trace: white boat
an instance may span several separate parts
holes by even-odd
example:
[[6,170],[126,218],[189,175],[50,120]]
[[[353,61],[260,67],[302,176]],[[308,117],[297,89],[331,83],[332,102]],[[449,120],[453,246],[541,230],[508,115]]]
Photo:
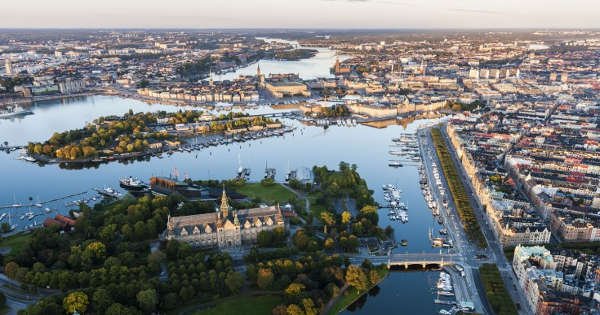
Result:
[[121,195],[122,194],[118,192],[112,188],[108,187],[107,187],[103,189],[95,189],[98,193],[104,196],[114,198],[119,198]]
[[13,105],[15,106],[10,106],[8,107],[4,110],[0,111],[0,119],[3,118],[7,118],[26,115],[33,114],[33,112],[29,110],[25,110],[25,109],[17,105]]
[[0,221],[4,219],[7,215],[6,213],[2,213],[0,216]]

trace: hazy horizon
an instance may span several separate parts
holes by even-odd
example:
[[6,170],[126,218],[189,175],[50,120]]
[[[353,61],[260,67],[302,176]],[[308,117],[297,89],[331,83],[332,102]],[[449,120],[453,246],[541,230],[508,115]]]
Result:
[[166,3],[150,3],[140,0],[121,1],[107,0],[100,3],[89,3],[70,0],[56,0],[51,2],[34,0],[25,5],[14,1],[3,4],[3,9],[0,13],[0,28],[129,28],[150,29],[154,28],[225,29],[415,29],[561,29],[600,28],[600,20],[596,19],[600,4],[594,0],[507,0],[498,2],[471,0],[314,0],[296,1],[274,0],[237,0],[207,1],[173,0]]

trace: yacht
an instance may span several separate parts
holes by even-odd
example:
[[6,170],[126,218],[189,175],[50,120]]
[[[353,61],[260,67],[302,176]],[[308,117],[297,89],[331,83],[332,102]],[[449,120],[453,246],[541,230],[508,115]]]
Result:
[[403,165],[400,161],[396,160],[390,160],[388,164],[388,166],[393,167],[402,167]]
[[127,190],[138,191],[146,189],[148,186],[138,179],[130,176],[131,177],[126,178],[122,178],[119,182],[121,187]]
[[21,116],[33,114],[33,112],[29,110],[25,110],[25,109],[17,105],[13,105],[15,106],[10,106],[3,110],[0,110],[0,119],[4,118],[8,118],[17,116]]
[[115,198],[119,198],[121,195],[122,194],[118,192],[112,188],[108,187],[101,189],[95,189],[99,194],[104,196],[106,197]]

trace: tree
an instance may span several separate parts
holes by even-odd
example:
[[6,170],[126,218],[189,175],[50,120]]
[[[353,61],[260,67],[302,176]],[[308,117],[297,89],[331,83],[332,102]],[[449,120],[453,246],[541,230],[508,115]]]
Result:
[[305,284],[304,286],[303,284],[294,282],[295,283],[291,283],[285,290],[285,294],[289,296],[294,297],[298,296],[305,288]]
[[347,284],[355,288],[360,292],[366,290],[368,286],[368,280],[366,275],[364,271],[359,266],[351,265],[347,267],[345,279]]
[[105,315],[127,315],[131,314],[131,310],[119,303],[114,303],[107,309]]
[[149,267],[156,271],[160,271],[160,264],[165,261],[166,257],[166,256],[162,251],[158,250],[149,254],[147,259]]
[[243,275],[237,272],[230,272],[226,275],[228,276],[225,278],[225,283],[228,288],[233,294],[237,294],[240,290],[243,285],[244,281]]
[[79,291],[75,291],[68,294],[63,300],[63,306],[65,310],[69,315],[77,311],[81,314],[85,312],[89,303],[87,295],[83,292]]
[[155,311],[158,303],[158,297],[155,289],[146,289],[148,290],[143,290],[138,292],[136,296],[137,301],[140,308],[141,309],[146,313],[151,313]]
[[3,222],[0,226],[0,232],[4,233],[8,233],[9,232],[11,228],[9,224],[7,223],[9,222]]
[[335,224],[335,220],[333,216],[330,212],[326,211],[322,211],[320,217],[324,224],[324,233],[327,234],[327,228],[328,226],[332,226]]
[[303,300],[302,298],[302,304],[306,315],[317,315],[318,312],[312,299],[308,298],[304,298]]
[[257,242],[260,247],[267,247],[272,245],[273,243],[273,233],[270,231],[260,231],[257,236]]
[[375,285],[375,284],[379,283],[380,279],[380,276],[377,270],[370,270],[369,275],[369,281],[371,285]]
[[350,223],[352,216],[350,212],[348,211],[343,211],[341,215],[342,220],[341,218],[343,224],[346,224]]
[[6,264],[4,268],[4,272],[8,277],[13,279],[16,278],[17,271],[19,270],[20,266],[16,263],[11,261]]
[[257,279],[257,283],[258,287],[262,289],[266,289],[270,287],[273,282],[274,278],[274,275],[271,269],[267,268],[262,268],[258,270]]
[[100,288],[95,291],[94,292],[92,296],[92,304],[94,309],[100,313],[102,313],[106,311],[113,303],[112,297],[110,295],[107,290],[103,288]]
[[87,262],[88,263],[95,263],[102,262],[106,254],[106,247],[102,242],[96,241],[89,244],[88,244],[82,254],[83,260]]
[[331,249],[335,246],[335,242],[332,238],[329,237],[325,240],[324,244],[324,248],[327,249]]
[[360,209],[360,213],[363,214],[377,213],[377,207],[373,205],[367,205]]
[[280,304],[273,308],[272,311],[272,315],[287,315],[287,306],[284,304]]
[[175,309],[177,307],[178,303],[178,297],[176,293],[171,292],[171,293],[166,294],[163,299],[162,309],[163,308],[169,310]]
[[290,315],[304,315],[302,308],[295,304],[289,304],[287,308],[287,314]]

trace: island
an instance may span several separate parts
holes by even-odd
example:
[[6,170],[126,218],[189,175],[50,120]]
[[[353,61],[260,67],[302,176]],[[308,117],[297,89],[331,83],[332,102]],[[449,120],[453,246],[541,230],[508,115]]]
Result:
[[[378,284],[387,274],[387,266],[375,266],[368,261],[349,263],[363,240],[372,239],[382,242],[390,237],[391,227],[384,230],[378,227],[377,207],[365,182],[358,173],[356,166],[341,162],[338,170],[330,170],[326,167],[313,167],[315,181],[302,183],[296,180],[288,184],[265,180],[258,183],[251,183],[238,179],[221,181],[211,180],[188,181],[187,183],[222,192],[220,198],[191,200],[178,193],[165,195],[149,194],[139,197],[127,196],[120,199],[108,199],[91,207],[82,204],[71,212],[71,216],[45,222],[44,227],[19,237],[19,246],[12,249],[4,258],[4,272],[10,278],[21,283],[23,289],[41,299],[26,309],[27,314],[97,313],[108,314],[146,314],[156,312],[194,312],[200,314],[234,313],[263,314],[312,314],[337,312]],[[204,234],[217,236],[214,243],[198,243]],[[235,244],[236,233],[241,237],[243,243]],[[229,253],[244,253],[243,257]]]
[[222,144],[283,134],[281,133],[289,130],[280,121],[259,115],[255,116],[233,112],[216,116],[200,111],[187,110],[169,113],[163,111],[155,113],[134,113],[130,111],[122,116],[100,117],[83,128],[54,134],[51,138],[44,142],[30,142],[26,149],[31,158],[42,163],[78,163],[101,162],[155,155],[165,152],[171,153],[176,150],[186,150],[199,149],[209,145]]
[[277,50],[273,52],[273,57],[278,60],[296,61],[298,60],[310,58],[314,57],[319,51],[315,49],[311,49],[299,48],[300,49],[281,50]]

